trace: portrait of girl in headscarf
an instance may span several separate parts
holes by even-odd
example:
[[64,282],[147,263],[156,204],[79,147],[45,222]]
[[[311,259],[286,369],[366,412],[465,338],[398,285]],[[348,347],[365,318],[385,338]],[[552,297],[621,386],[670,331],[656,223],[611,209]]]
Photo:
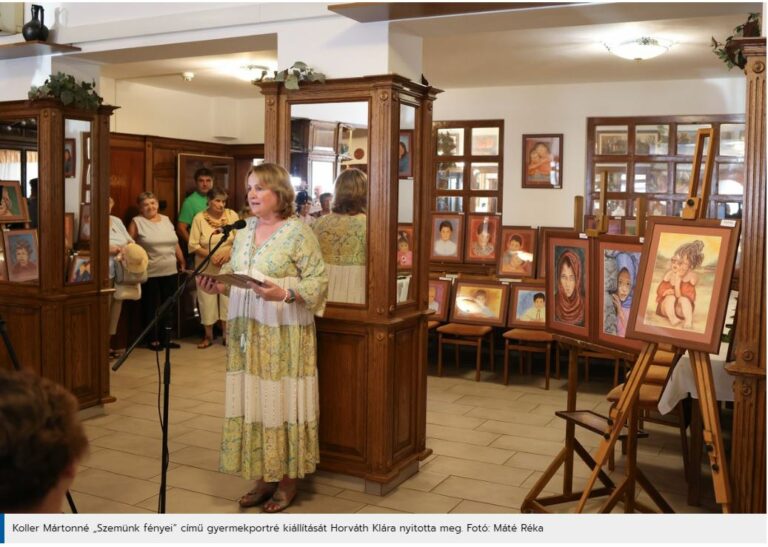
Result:
[[566,249],[558,256],[556,269],[557,273],[554,316],[555,321],[576,326],[585,326],[585,313],[583,279],[583,268],[581,259],[574,250]]
[[[615,282],[607,293],[611,296],[608,304],[615,312],[615,332],[608,332],[622,337],[626,337],[626,330],[633,299],[637,273],[637,266],[639,259],[639,253],[617,252],[614,257],[615,263]],[[604,325],[608,326],[610,322],[606,321]]]

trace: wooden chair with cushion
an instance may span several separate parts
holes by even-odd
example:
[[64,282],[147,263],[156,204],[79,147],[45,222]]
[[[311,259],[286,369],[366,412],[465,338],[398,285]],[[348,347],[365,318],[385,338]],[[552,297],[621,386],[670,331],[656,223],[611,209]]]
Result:
[[509,376],[509,350],[516,350],[519,354],[519,371],[522,375],[524,356],[528,361],[528,371],[530,374],[530,356],[534,353],[543,353],[545,356],[545,390],[549,390],[551,359],[553,340],[552,335],[544,330],[514,328],[504,333],[503,336],[505,340],[504,353],[504,384],[508,386]]
[[442,376],[443,366],[443,344],[454,344],[455,352],[456,367],[459,368],[459,346],[472,346],[476,348],[476,366],[475,381],[479,381],[480,377],[482,353],[482,346],[483,340],[487,338],[489,343],[490,359],[490,367],[492,372],[494,369],[494,336],[492,327],[484,325],[473,325],[457,323],[450,323],[437,327],[438,337],[438,376]]

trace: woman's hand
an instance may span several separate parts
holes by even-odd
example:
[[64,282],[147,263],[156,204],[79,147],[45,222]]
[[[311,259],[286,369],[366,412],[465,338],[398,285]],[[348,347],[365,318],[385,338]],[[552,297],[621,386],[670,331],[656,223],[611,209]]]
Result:
[[284,301],[287,295],[287,291],[275,284],[265,279],[263,286],[258,285],[254,283],[248,283],[249,287],[259,296],[265,300],[270,301]]
[[204,292],[210,294],[220,294],[224,293],[226,286],[222,283],[217,282],[215,279],[209,276],[199,275],[196,279],[199,288]]
[[225,249],[214,254],[211,260],[212,264],[219,267],[226,263],[230,261],[231,255],[231,249]]

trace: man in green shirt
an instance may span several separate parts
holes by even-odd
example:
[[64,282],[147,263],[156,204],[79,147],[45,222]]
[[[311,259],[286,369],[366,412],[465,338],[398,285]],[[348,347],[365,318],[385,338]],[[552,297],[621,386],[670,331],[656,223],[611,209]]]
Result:
[[182,248],[186,255],[188,247],[190,227],[195,216],[207,208],[207,194],[213,185],[213,174],[207,167],[202,167],[195,171],[194,177],[196,186],[196,191],[192,192],[184,201],[180,210],[177,223],[178,232],[183,241]]

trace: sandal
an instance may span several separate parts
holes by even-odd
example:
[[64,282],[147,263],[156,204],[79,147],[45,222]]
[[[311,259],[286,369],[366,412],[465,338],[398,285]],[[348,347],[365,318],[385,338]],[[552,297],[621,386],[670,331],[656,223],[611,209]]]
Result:
[[109,356],[111,359],[115,359],[121,357],[125,351],[121,350],[116,350],[110,349],[109,352]]
[[295,498],[297,493],[295,488],[292,493],[288,494],[285,490],[278,488],[268,501],[264,504],[262,508],[265,513],[278,513],[289,507]]
[[205,349],[211,346],[212,345],[212,341],[208,338],[204,338],[197,346],[198,349]]
[[246,508],[253,507],[261,504],[271,499],[276,490],[276,485],[273,489],[260,483],[260,485],[243,495],[238,502],[241,508]]

